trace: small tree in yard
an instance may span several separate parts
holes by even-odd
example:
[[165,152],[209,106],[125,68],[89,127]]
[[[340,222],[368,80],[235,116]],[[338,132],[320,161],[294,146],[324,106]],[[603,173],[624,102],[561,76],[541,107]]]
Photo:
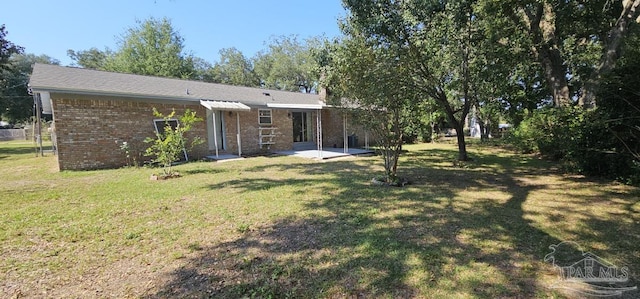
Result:
[[332,104],[345,108],[345,113],[351,113],[352,119],[361,124],[367,129],[374,133],[384,160],[385,174],[382,182],[392,185],[403,185],[404,181],[397,176],[397,168],[403,142],[403,136],[405,129],[412,120],[407,115],[406,111],[413,111],[412,107],[415,103],[416,94],[402,83],[402,79],[406,72],[405,66],[397,59],[395,49],[368,45],[365,40],[354,34],[351,38],[345,39],[335,50],[332,57],[332,63],[329,73],[329,81],[332,86]]
[[189,144],[185,134],[192,129],[193,124],[203,120],[196,116],[196,112],[187,109],[183,115],[179,117],[179,121],[175,127],[171,125],[169,120],[173,119],[176,113],[174,109],[170,114],[165,116],[153,107],[153,116],[164,119],[164,130],[157,130],[155,139],[149,137],[145,139],[146,144],[150,142],[151,146],[145,150],[145,156],[156,157],[151,161],[162,165],[165,178],[175,175],[172,169],[172,164],[179,159],[179,157],[187,148],[187,144],[190,148],[203,142],[201,138],[197,137],[193,138]]

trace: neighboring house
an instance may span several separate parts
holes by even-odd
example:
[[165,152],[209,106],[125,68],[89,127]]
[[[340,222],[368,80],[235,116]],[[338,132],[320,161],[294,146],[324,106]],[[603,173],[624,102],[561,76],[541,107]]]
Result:
[[163,122],[153,117],[152,108],[156,108],[165,115],[175,109],[177,115],[182,115],[187,108],[196,111],[205,121],[196,124],[188,137],[198,136],[207,141],[189,151],[189,157],[194,159],[225,154],[245,155],[302,148],[342,147],[347,133],[345,119],[338,109],[329,108],[319,95],[261,89],[166,78],[117,73],[41,64],[35,64],[29,84],[36,100],[41,100],[44,114],[53,114],[59,170],[70,170],[122,167],[127,161],[119,145],[126,141],[134,154],[143,152],[148,145],[143,141],[148,137],[153,137],[157,125],[163,126]]

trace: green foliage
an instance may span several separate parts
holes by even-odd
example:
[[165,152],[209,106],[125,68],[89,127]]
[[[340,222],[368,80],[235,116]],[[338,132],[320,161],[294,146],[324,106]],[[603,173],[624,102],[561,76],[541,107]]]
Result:
[[29,95],[27,86],[34,63],[55,64],[59,64],[59,61],[46,55],[37,56],[33,54],[13,54],[8,61],[8,68],[0,72],[1,76],[0,83],[0,117],[14,124],[28,121],[34,116],[33,105],[33,96]]
[[[396,59],[398,49],[391,46],[386,48],[368,45],[362,36],[353,31],[351,36],[334,49],[332,57],[332,66],[328,69],[329,82],[334,82],[338,84],[332,87],[333,93],[330,99],[336,106],[345,108],[344,112],[349,113],[351,118],[372,132],[381,150],[385,169],[385,177],[384,181],[388,183],[397,181],[397,166],[403,142],[403,136],[412,121],[412,115],[417,111],[411,106],[418,103],[415,99],[416,94],[402,82],[402,78],[407,75],[407,68]],[[330,78],[340,78],[334,81]]]
[[184,40],[173,27],[169,19],[165,18],[158,20],[153,18],[143,21],[137,21],[137,27],[129,28],[119,42],[120,49],[112,56],[108,58],[105,67],[106,70],[111,71],[147,75],[151,75],[167,77],[190,78],[194,72],[193,68],[192,57],[184,53]]
[[254,57],[253,62],[255,74],[259,77],[262,85],[267,88],[291,91],[301,91],[306,93],[317,92],[318,83],[320,79],[319,66],[321,57],[319,57],[322,42],[320,38],[310,38],[300,42],[296,36],[282,36],[272,38],[268,45],[268,50],[260,52]]
[[166,77],[212,81],[208,73],[212,66],[203,60],[184,52],[184,39],[173,27],[169,19],[165,18],[159,19],[151,18],[144,21],[137,21],[135,26],[128,29],[118,40],[118,48],[114,51],[107,48],[103,51],[94,47],[88,50],[68,50],[67,55],[73,60],[75,65],[86,68],[117,72]]
[[512,133],[509,137],[510,142],[524,152],[538,152],[551,159],[562,161],[564,166],[572,171],[615,179],[632,184],[640,184],[640,51],[637,46],[640,37],[637,32],[628,38],[624,46],[624,56],[620,58],[618,67],[607,76],[603,78],[598,99],[598,109],[588,110],[575,107],[563,109],[545,109],[533,110]]
[[101,70],[105,69],[108,57],[109,59],[113,54],[108,48],[103,51],[93,47],[88,50],[83,50],[75,51],[71,49],[67,50],[67,54],[72,61],[74,65],[89,69]]
[[19,54],[23,52],[24,48],[20,46],[16,45],[10,41],[6,39],[8,33],[6,30],[5,24],[0,25],[0,72],[2,71],[9,70],[10,66],[9,65],[9,61],[10,57],[14,54]]
[[620,180],[627,183],[638,184],[640,180],[640,134],[638,117],[635,118],[634,124],[629,124],[629,119],[612,119],[610,114],[604,110],[584,110],[580,108],[548,108],[534,112],[514,130],[508,138],[510,142],[524,152],[538,152],[545,157],[553,160],[560,161],[567,170],[593,176],[597,176]]
[[[476,10],[474,1],[445,2],[437,1],[388,1],[384,0],[366,1],[344,0],[345,6],[351,13],[343,27],[346,34],[360,33],[370,45],[382,48],[395,48],[395,58],[406,70],[401,76],[401,87],[420,93],[413,100],[420,101],[432,99],[445,114],[448,122],[458,133],[459,160],[467,160],[466,144],[463,132],[464,123],[472,105],[480,97],[489,97],[479,86],[482,82],[498,78],[493,76],[483,76],[481,71],[486,70],[495,57],[490,56],[493,52],[485,38],[484,25],[490,21],[483,18]],[[485,85],[493,85],[491,81]]]
[[227,48],[219,51],[220,57],[220,61],[216,63],[211,70],[213,82],[234,85],[254,87],[260,86],[260,81],[254,71],[252,62],[244,56],[242,52],[235,48]]
[[175,109],[169,115],[164,115],[154,108],[153,113],[155,117],[163,118],[165,125],[163,132],[156,132],[156,138],[146,138],[144,142],[152,144],[145,150],[145,156],[155,157],[152,161],[163,166],[164,175],[169,176],[173,175],[172,166],[173,162],[177,161],[182,153],[187,149],[203,142],[200,138],[196,137],[189,144],[185,134],[192,129],[193,124],[203,120],[196,116],[196,112],[187,109],[183,115],[179,117],[179,122],[175,128],[170,125],[169,120],[174,118],[175,114]]

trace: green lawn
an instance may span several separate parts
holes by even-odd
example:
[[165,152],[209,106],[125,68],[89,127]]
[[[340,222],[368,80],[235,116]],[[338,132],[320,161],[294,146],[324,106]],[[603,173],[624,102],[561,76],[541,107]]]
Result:
[[400,172],[414,183],[404,188],[372,186],[368,181],[382,169],[379,157],[354,158],[320,162],[292,157],[259,157],[224,163],[196,162],[175,167],[184,177],[161,182],[148,179],[157,169],[139,168],[57,173],[55,157],[35,157],[30,143],[0,142],[0,297],[131,297],[154,298],[177,297],[292,297],[369,298],[373,297],[470,298],[552,298],[579,297],[575,293],[549,288],[559,280],[554,268],[543,260],[551,245],[569,240],[620,267],[628,267],[632,278],[626,285],[640,285],[640,189],[559,172],[552,163],[513,153],[494,146],[470,145],[472,162],[453,164],[457,148],[450,144],[426,144],[405,146],[407,152],[401,159]]

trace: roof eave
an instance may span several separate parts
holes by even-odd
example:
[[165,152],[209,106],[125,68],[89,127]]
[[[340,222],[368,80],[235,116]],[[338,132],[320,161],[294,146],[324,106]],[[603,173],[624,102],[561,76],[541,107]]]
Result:
[[31,87],[33,92],[39,92],[62,93],[73,94],[86,95],[109,96],[119,97],[134,98],[148,99],[159,100],[170,100],[187,101],[198,102],[201,98],[180,97],[164,95],[139,94],[133,93],[104,92],[104,91],[81,90],[75,89],[53,88],[49,87]]

